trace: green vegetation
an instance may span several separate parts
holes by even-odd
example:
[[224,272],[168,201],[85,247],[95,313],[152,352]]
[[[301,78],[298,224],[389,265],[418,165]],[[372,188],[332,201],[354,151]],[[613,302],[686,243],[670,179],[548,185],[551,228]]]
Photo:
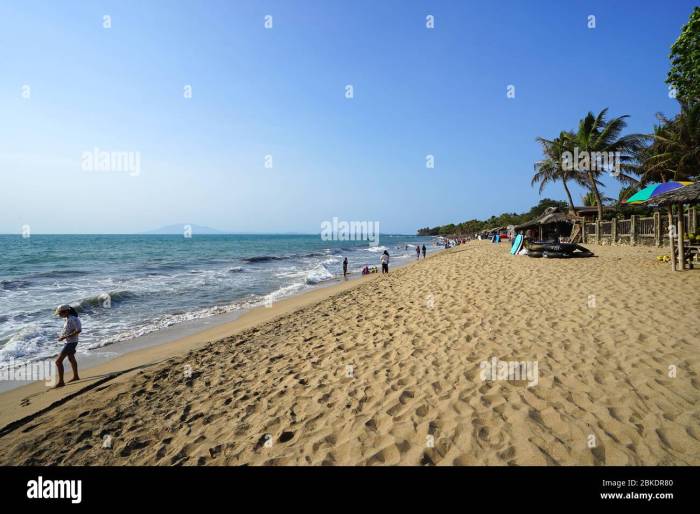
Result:
[[512,213],[504,213],[498,216],[493,216],[485,220],[479,220],[473,219],[456,225],[451,224],[430,228],[428,227],[419,229],[417,233],[420,235],[438,236],[436,235],[449,236],[455,235],[459,236],[475,234],[492,228],[519,224],[539,216],[549,207],[557,207],[566,211],[567,207],[567,202],[558,201],[545,198],[527,212],[522,214]]
[[[637,182],[629,173],[637,173],[638,168],[636,164],[638,154],[644,146],[646,136],[639,134],[633,134],[619,137],[626,126],[625,120],[628,116],[622,116],[606,121],[607,107],[596,116],[590,111],[579,123],[579,128],[570,142],[572,154],[577,147],[579,153],[591,156],[589,160],[593,161],[593,155],[601,154],[616,155],[619,162],[619,169],[611,173],[616,178],[626,184]],[[589,165],[579,172],[584,175],[588,185],[595,198],[595,204],[598,209],[598,218],[603,219],[603,200],[598,185],[600,176],[610,171],[589,161]]]
[[548,182],[562,181],[572,210],[574,205],[567,184],[573,182],[589,189],[589,194],[584,197],[585,201],[584,205],[598,206],[598,217],[602,220],[602,208],[606,200],[600,192],[603,185],[599,179],[603,174],[608,173],[624,184],[629,185],[639,182],[632,176],[640,173],[639,158],[649,139],[648,135],[638,134],[620,135],[626,126],[625,115],[607,121],[607,108],[595,115],[591,111],[580,121],[577,131],[562,131],[557,138],[550,140],[540,137],[536,139],[542,146],[545,159],[535,164],[535,172],[530,185],[540,183],[540,193]]
[[661,114],[657,115],[660,123],[654,130],[653,139],[651,145],[644,149],[640,185],[671,180],[692,180],[700,176],[700,101],[693,104],[681,104],[681,111],[674,119],[669,119]]
[[[597,199],[593,192],[589,191],[584,195],[581,196],[581,205],[583,206],[590,207],[597,206]],[[608,206],[613,204],[615,200],[612,198],[606,197],[602,197],[603,206]]]
[[680,36],[670,49],[671,68],[668,74],[666,82],[677,90],[677,97],[681,102],[690,103],[700,101],[700,7],[695,7],[687,23],[683,28]]
[[532,187],[539,182],[539,189],[540,195],[548,183],[552,183],[561,180],[568,199],[570,208],[573,209],[574,203],[568,185],[570,181],[578,182],[579,186],[583,184],[582,177],[571,170],[565,168],[561,165],[564,162],[563,155],[570,145],[570,142],[575,135],[571,132],[563,132],[557,138],[550,140],[540,137],[537,138],[537,142],[541,145],[545,158],[535,164],[535,173],[531,181]]

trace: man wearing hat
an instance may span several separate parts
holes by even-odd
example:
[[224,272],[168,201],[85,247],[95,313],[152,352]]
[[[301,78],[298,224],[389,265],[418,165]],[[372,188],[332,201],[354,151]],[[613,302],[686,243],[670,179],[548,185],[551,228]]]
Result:
[[69,305],[60,305],[56,310],[55,314],[65,319],[64,326],[59,341],[66,341],[63,347],[55,362],[58,373],[58,381],[55,387],[62,387],[65,385],[64,380],[64,373],[63,360],[67,357],[71,365],[73,372],[72,382],[79,380],[78,369],[77,362],[75,358],[76,349],[78,342],[78,336],[82,329],[77,311]]

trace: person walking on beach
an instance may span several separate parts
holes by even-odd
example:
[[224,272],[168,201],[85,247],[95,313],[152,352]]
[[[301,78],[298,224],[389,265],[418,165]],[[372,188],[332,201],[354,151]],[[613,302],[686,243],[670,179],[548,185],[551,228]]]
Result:
[[420,259],[420,251],[421,253],[420,245],[416,245],[416,249],[417,259]]
[[422,246],[422,253],[424,260],[426,257],[426,247],[424,243]]
[[58,381],[55,387],[62,387],[65,385],[64,380],[64,373],[63,360],[67,357],[71,365],[73,373],[73,379],[69,382],[74,382],[80,379],[78,372],[78,366],[75,357],[76,349],[78,342],[78,335],[82,332],[82,327],[76,310],[72,307],[68,305],[60,305],[56,310],[56,314],[64,319],[64,326],[59,341],[66,341],[63,347],[55,362],[58,373]]
[[343,274],[345,278],[347,275],[348,265],[348,261],[347,257],[345,257],[342,264],[343,268]]
[[389,271],[389,267],[388,269],[390,259],[389,254],[387,250],[385,250],[382,255],[380,259],[382,268],[382,274],[387,273],[388,275]]

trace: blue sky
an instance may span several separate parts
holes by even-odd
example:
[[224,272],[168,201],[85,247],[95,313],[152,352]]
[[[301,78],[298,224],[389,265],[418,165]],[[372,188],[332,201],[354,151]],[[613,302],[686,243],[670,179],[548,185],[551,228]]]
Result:
[[[629,114],[629,132],[650,132],[659,111],[672,115],[679,111],[665,84],[669,49],[691,12],[694,1],[391,1],[181,1],[45,2],[11,0],[0,3],[0,174],[0,233],[18,233],[25,223],[35,233],[132,233],[180,222],[244,232],[318,232],[323,220],[377,220],[384,233],[414,233],[417,228],[529,209],[540,197],[529,184],[534,162],[541,157],[535,136],[551,137],[574,127],[586,113],[608,107],[612,115]],[[94,150],[139,152],[140,173],[86,171],[80,167],[82,154]],[[564,199],[562,188],[550,185],[542,196]],[[619,188],[611,179],[604,193],[615,198]],[[427,154],[435,155],[435,169],[425,168]],[[435,16],[435,29],[424,27],[428,14]],[[346,84],[354,87],[354,99],[345,98]],[[515,99],[506,97],[507,85],[515,85]],[[111,16],[111,29],[103,28],[103,15]],[[272,15],[272,29],[264,28],[265,15]],[[587,28],[589,15],[595,15],[596,29]],[[192,98],[185,98],[184,86],[192,85]],[[272,168],[265,168],[265,155],[272,155]]]

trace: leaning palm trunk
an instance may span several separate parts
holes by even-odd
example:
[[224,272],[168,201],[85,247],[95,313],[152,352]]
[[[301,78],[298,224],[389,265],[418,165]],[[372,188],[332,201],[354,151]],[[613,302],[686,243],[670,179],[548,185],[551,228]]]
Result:
[[602,203],[600,194],[597,187],[595,178],[590,170],[587,174],[588,176],[591,188],[596,200],[596,204],[598,215],[598,220],[602,221],[603,216]]
[[568,200],[570,207],[570,211],[573,212],[575,211],[574,207],[574,203],[569,189],[567,183],[566,179],[563,179],[563,184]]

